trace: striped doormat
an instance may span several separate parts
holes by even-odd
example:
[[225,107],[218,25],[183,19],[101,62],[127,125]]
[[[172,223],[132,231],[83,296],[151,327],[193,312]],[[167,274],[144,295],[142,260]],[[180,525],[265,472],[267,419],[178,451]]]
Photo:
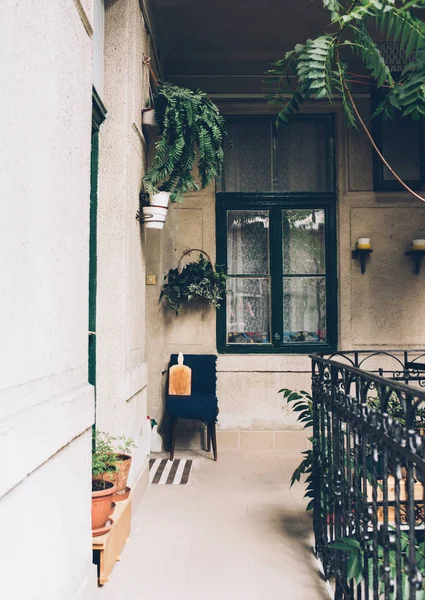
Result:
[[176,459],[172,461],[165,459],[149,459],[149,479],[151,484],[184,485],[188,483],[191,471],[193,461],[186,459]]

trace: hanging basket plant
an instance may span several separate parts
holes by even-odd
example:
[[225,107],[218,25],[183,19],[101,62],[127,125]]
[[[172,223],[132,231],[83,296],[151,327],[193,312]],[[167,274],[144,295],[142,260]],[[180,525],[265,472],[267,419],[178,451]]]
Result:
[[[223,267],[213,265],[210,257],[205,251],[198,249],[191,249],[184,252],[179,260],[178,267],[174,269],[170,269],[164,277],[164,282],[160,296],[160,300],[163,298],[167,301],[170,308],[178,314],[180,306],[198,299],[206,299],[214,308],[219,308],[225,294],[227,275]],[[188,263],[183,268],[182,263],[183,258],[193,252],[200,252],[198,261]]]
[[[217,106],[203,93],[156,80],[150,64],[150,59],[146,57],[145,62],[149,67],[156,86],[152,101],[155,108],[155,120],[159,130],[159,139],[155,145],[155,155],[143,178],[146,191],[152,196],[159,191],[171,192],[171,202],[181,202],[184,194],[188,192],[206,188],[212,180],[221,174],[224,157],[223,144],[228,139],[224,119],[219,113]],[[197,173],[193,171],[196,163]]]

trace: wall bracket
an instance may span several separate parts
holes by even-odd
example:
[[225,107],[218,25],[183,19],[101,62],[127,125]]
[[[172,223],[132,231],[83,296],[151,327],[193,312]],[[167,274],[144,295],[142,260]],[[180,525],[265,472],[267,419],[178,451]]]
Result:
[[366,249],[356,248],[356,249],[352,251],[352,259],[359,259],[360,261],[361,269],[361,273],[364,274],[366,269],[366,263],[367,257],[374,251],[371,249]]

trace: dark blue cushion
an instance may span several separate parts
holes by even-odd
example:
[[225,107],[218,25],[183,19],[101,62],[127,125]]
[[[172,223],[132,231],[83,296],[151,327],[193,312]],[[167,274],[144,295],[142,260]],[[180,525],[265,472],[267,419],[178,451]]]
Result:
[[167,395],[166,404],[166,409],[169,416],[173,418],[179,418],[199,420],[206,422],[214,420],[217,416],[218,412],[218,401],[215,395],[203,394],[205,395],[193,395],[187,396],[171,395]]
[[[201,395],[205,394],[216,395],[216,367],[217,355],[204,355],[184,354],[184,364],[192,369],[192,382],[191,393],[194,395]],[[170,367],[177,364],[178,354],[172,354],[169,365]]]

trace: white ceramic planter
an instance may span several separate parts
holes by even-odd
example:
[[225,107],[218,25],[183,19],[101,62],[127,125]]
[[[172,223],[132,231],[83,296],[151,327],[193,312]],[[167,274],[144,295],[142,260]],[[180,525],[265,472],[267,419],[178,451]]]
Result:
[[154,127],[158,125],[157,124],[155,118],[155,109],[152,108],[142,109],[142,125],[150,127]]
[[146,206],[142,208],[143,216],[144,227],[147,229],[163,229],[166,218],[167,212],[167,208],[160,207],[154,206]]
[[168,207],[170,196],[170,192],[160,191],[152,196],[150,202],[151,205],[154,206],[166,208]]

